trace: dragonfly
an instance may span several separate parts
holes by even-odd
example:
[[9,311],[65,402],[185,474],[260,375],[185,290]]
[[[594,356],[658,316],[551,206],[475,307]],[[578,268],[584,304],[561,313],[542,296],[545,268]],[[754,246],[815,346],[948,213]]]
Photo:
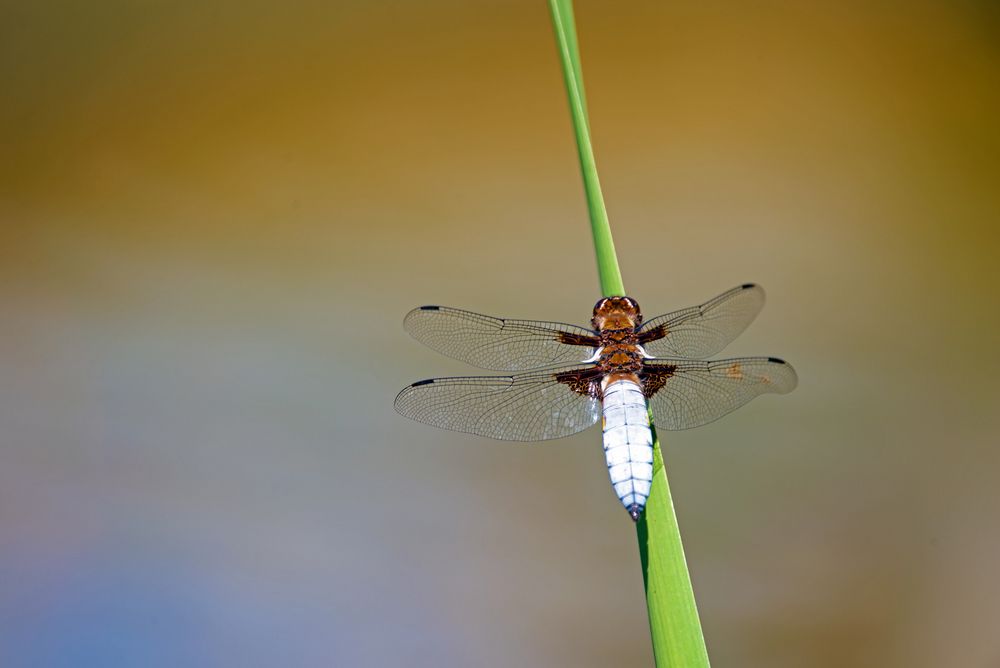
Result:
[[602,421],[605,458],[614,491],[634,522],[638,521],[646,505],[653,477],[653,437],[649,414],[658,429],[681,430],[708,424],[764,393],[786,394],[798,385],[794,367],[777,357],[745,357],[708,361],[746,329],[764,306],[764,291],[759,285],[747,282],[704,303],[645,320],[636,299],[626,296],[605,297],[596,303],[589,328],[562,323],[498,318],[444,306],[423,306],[408,312],[403,328],[417,340],[440,353],[483,369],[511,374],[436,378],[414,382],[398,393],[393,406],[403,416],[444,429],[507,441],[540,441],[571,436]]

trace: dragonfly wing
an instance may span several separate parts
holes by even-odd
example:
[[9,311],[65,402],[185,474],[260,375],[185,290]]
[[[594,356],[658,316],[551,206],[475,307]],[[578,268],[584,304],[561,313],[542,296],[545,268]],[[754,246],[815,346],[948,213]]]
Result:
[[600,417],[600,390],[601,372],[593,365],[574,364],[547,368],[511,376],[452,377],[420,381],[402,389],[395,401],[395,409],[406,417],[445,429],[510,441],[537,441],[565,437],[591,427]]
[[691,307],[656,317],[644,322],[638,331],[640,344],[652,357],[679,357],[699,359],[711,356],[720,351],[746,329],[764,305],[764,290],[756,284],[745,284],[726,292],[699,306]]
[[507,371],[519,371],[562,363],[578,363],[591,357],[599,344],[594,332],[577,326],[558,323],[498,318],[443,306],[425,306],[413,310],[404,318],[404,328],[418,341],[445,355],[484,369]]
[[646,360],[640,377],[654,415],[657,428],[672,430],[688,429],[709,423],[733,411],[761,394],[770,393],[784,394],[794,389],[797,384],[797,376],[791,365],[777,358],[763,357],[752,357],[710,361],[699,361],[676,359]]

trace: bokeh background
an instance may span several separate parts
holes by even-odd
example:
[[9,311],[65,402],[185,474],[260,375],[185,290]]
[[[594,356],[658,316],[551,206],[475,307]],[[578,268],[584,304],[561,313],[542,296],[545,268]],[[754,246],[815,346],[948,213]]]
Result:
[[[7,666],[640,666],[652,662],[634,528],[609,487],[597,430],[545,445],[513,445],[437,431],[401,418],[391,408],[396,390],[418,378],[472,371],[410,341],[399,325],[406,310],[422,303],[448,304],[505,316],[585,323],[599,292],[571,129],[546,6],[541,2],[3,2],[0,9],[0,664]],[[665,436],[665,454],[710,652],[718,666],[1000,666],[1000,403],[998,225],[1000,218],[1000,13],[995,2],[580,2],[577,17],[597,155],[626,285],[650,315],[697,303],[744,281],[763,283],[770,300],[756,324],[726,352],[779,355],[795,363],[801,386],[789,396],[761,398],[717,424]]]

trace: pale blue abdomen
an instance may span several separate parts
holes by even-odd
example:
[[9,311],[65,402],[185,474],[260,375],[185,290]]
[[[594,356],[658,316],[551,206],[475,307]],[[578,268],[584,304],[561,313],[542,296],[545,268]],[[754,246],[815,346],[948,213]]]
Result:
[[652,477],[653,447],[645,396],[640,385],[635,380],[617,379],[605,385],[603,395],[603,442],[610,479],[617,495],[634,520],[638,519],[648,499]]

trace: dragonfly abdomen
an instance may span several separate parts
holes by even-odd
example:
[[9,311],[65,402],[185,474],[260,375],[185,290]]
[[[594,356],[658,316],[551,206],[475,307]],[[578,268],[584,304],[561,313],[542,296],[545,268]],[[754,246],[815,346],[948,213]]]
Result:
[[638,521],[648,499],[652,477],[653,447],[646,401],[642,388],[634,374],[608,377],[603,388],[603,442],[610,479],[616,494],[634,521]]

